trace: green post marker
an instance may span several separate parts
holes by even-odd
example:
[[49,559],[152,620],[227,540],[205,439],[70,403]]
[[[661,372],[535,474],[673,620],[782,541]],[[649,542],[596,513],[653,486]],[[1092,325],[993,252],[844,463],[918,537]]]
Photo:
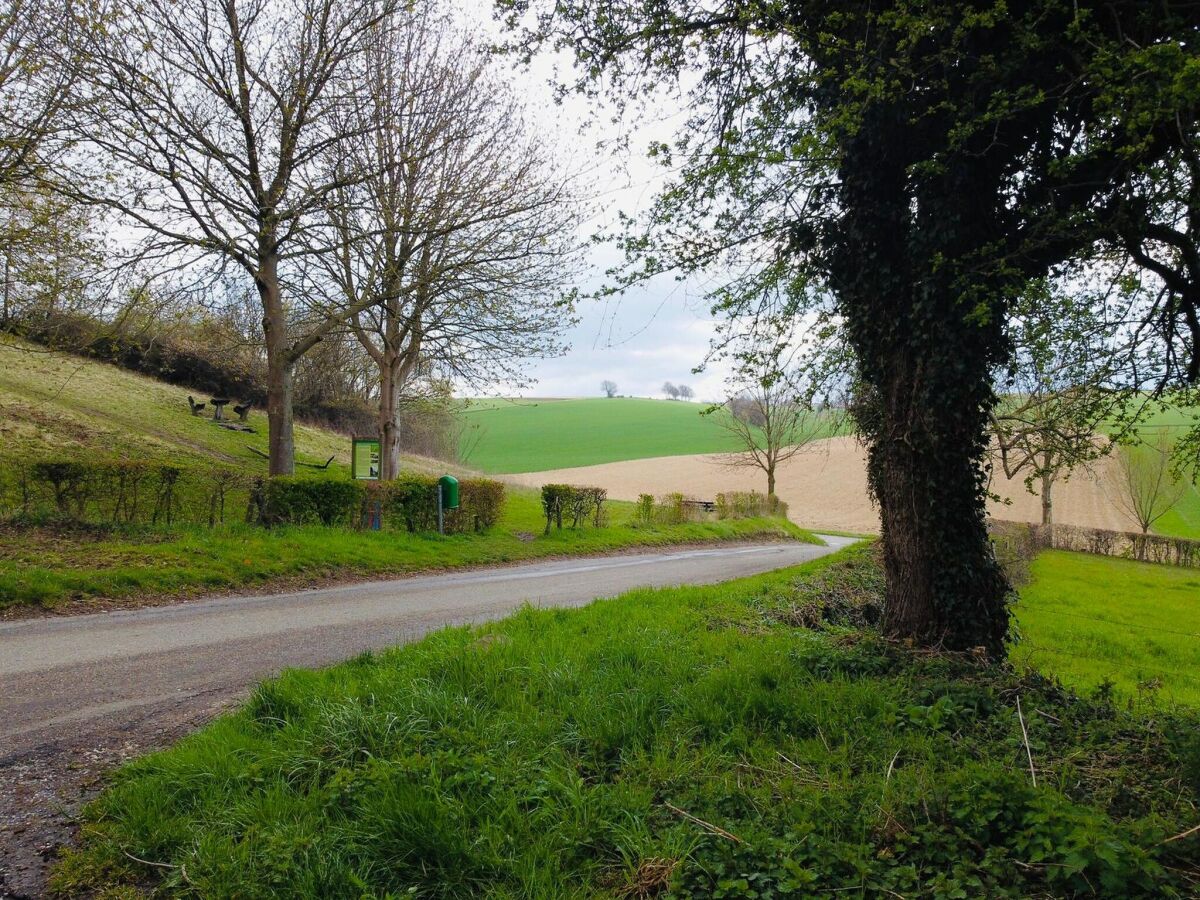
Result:
[[444,509],[453,509],[459,507],[459,483],[455,477],[448,475],[444,475],[439,479],[437,492],[438,500],[438,524],[439,534],[444,534]]

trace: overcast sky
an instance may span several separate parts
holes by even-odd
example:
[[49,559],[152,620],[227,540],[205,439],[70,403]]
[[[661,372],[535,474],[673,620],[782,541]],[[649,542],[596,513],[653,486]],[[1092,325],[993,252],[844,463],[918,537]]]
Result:
[[[668,276],[606,302],[584,301],[578,311],[581,322],[568,333],[570,349],[563,357],[531,362],[528,369],[538,383],[522,393],[528,397],[601,396],[600,383],[607,378],[615,381],[621,394],[645,397],[660,396],[663,381],[692,385],[699,400],[719,400],[726,371],[717,365],[696,376],[691,370],[703,363],[715,327],[700,283],[681,283]],[[572,97],[555,105],[549,83],[566,60],[545,55],[535,60],[530,70],[514,65],[509,78],[525,97],[534,126],[564,149],[567,165],[578,172],[595,212],[583,228],[582,239],[613,226],[619,210],[634,215],[647,209],[662,181],[658,166],[646,159],[645,150],[651,141],[669,141],[683,120],[682,103],[665,96],[656,101],[654,115],[611,122],[611,110],[597,111],[581,98]],[[589,273],[578,286],[584,293],[604,284],[604,271],[621,259],[613,247],[595,246],[589,249]],[[490,10],[482,3],[467,15],[492,35],[499,33],[490,20]],[[628,136],[629,152],[611,150],[605,146],[619,136]],[[507,393],[505,386],[497,386],[495,393]]]

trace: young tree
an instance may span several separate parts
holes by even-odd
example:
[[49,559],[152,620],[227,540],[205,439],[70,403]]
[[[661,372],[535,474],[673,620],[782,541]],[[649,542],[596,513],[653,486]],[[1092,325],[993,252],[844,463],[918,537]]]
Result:
[[90,117],[77,123],[86,136],[86,153],[75,154],[75,171],[63,181],[84,201],[108,206],[148,236],[141,256],[174,266],[204,260],[241,269],[253,282],[260,301],[267,370],[270,474],[291,474],[294,464],[292,413],[293,366],[303,354],[357,309],[321,310],[303,330],[296,329],[296,309],[285,293],[290,268],[299,254],[312,251],[301,238],[311,229],[314,212],[355,175],[323,167],[331,148],[348,137],[337,130],[351,84],[342,77],[386,21],[394,0],[148,0],[121,7],[100,27],[85,30],[81,38]]
[[1113,502],[1136,522],[1141,533],[1146,534],[1152,526],[1179,502],[1187,485],[1173,474],[1171,465],[1172,445],[1166,430],[1159,429],[1153,441],[1125,447],[1120,455],[1115,487],[1112,498]]
[[[576,52],[585,91],[599,82],[619,96],[643,98],[658,82],[688,77],[693,114],[678,140],[653,150],[678,175],[660,195],[644,233],[631,233],[625,245],[632,262],[625,283],[668,270],[741,272],[719,297],[729,315],[745,316],[768,296],[781,296],[793,317],[832,310],[853,352],[857,371],[856,421],[868,447],[868,483],[880,507],[887,589],[883,628],[890,635],[957,649],[981,646],[997,657],[1005,652],[1010,589],[991,551],[985,523],[987,433],[995,370],[1009,361],[1004,321],[1026,284],[1064,262],[1088,255],[1112,226],[1111,185],[1136,182],[1175,147],[1195,139],[1198,84],[1178,89],[1170,70],[1183,71],[1194,54],[1195,9],[1181,3],[1020,0],[1009,4],[937,2],[897,7],[870,3],[623,0],[599,5],[578,0],[501,0],[513,26],[533,20],[533,36]],[[1134,128],[1124,108],[1129,102],[1139,110]]]
[[310,292],[316,296],[329,284],[337,289],[329,307],[349,309],[351,330],[378,368],[379,427],[383,445],[381,478],[392,478],[399,472],[401,402],[417,378],[452,378],[460,384],[521,380],[524,359],[558,353],[561,330],[572,321],[565,289],[574,271],[577,206],[543,141],[526,125],[521,108],[506,85],[495,78],[488,49],[455,28],[447,18],[424,9],[399,11],[377,33],[355,67],[357,91],[338,130],[350,137],[335,144],[330,170],[362,173],[326,196],[323,227],[312,236],[335,252],[311,255]]
[[689,401],[693,399],[695,395],[693,389],[687,385],[678,385],[677,387],[679,398],[685,401]]
[[618,390],[618,386],[614,381],[608,380],[604,380],[601,384],[601,388],[607,398],[614,398],[616,395]]
[[1106,425],[1117,427],[1118,435],[1132,425],[1127,412],[1137,404],[1137,368],[1126,335],[1122,334],[1123,317],[1109,309],[1105,297],[1093,298],[1078,286],[1070,293],[1040,280],[1015,305],[1007,328],[1014,352],[1009,370],[997,378],[1002,395],[990,414],[993,443],[990,453],[1009,479],[1023,475],[1026,489],[1041,496],[1042,525],[1053,524],[1053,485],[1069,478],[1073,470],[1106,456],[1115,444],[1101,433]]
[[768,496],[775,497],[777,472],[780,465],[805,450],[828,432],[822,413],[814,408],[794,378],[781,373],[765,372],[753,377],[744,372],[739,379],[741,386],[720,406],[712,408],[718,413],[717,422],[735,437],[739,450],[726,456],[727,465],[758,468],[766,475]]
[[669,399],[676,400],[679,398],[679,390],[676,385],[669,381],[665,381],[661,389],[663,394]]

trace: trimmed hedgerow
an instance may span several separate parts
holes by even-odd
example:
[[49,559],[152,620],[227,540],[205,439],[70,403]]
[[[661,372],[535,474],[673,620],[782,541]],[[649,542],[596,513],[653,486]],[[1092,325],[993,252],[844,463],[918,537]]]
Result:
[[580,524],[590,519],[594,527],[601,527],[607,522],[603,506],[607,496],[606,489],[590,486],[580,486],[565,484],[548,484],[543,486],[541,491],[543,510],[546,520],[545,534],[549,534],[553,524],[560,531],[563,527],[564,516],[569,517],[573,528],[578,528]]
[[12,519],[37,522],[49,519],[85,524],[124,525],[149,524],[156,525],[193,524],[213,526],[224,523],[227,501],[235,494],[243,496],[250,480],[242,472],[224,467],[185,467],[135,460],[75,459],[47,459],[14,468],[0,485],[0,511]]
[[[364,494],[364,504],[376,504],[380,508],[383,527],[402,528],[412,533],[437,531],[437,502],[438,478],[408,473],[390,482],[371,484]],[[492,527],[498,522],[505,503],[505,489],[502,483],[488,479],[461,479],[459,483],[460,507],[444,510],[444,527],[447,534],[478,532]],[[370,520],[369,509],[364,505],[364,521]]]
[[[366,527],[378,507],[385,527],[428,533],[437,530],[437,478],[421,475],[405,475],[391,482],[377,483],[309,476],[253,477],[225,467],[180,467],[135,461],[43,460],[12,470],[0,485],[0,511],[12,522],[67,521],[80,524],[126,525],[137,524],[161,525],[188,524],[212,527],[226,523],[226,510],[237,502],[246,507],[245,522],[258,525],[319,525],[341,527]],[[448,534],[484,531],[498,523],[505,504],[505,485],[491,479],[461,479],[459,508],[446,510],[445,529]]]
[[314,524],[349,527],[357,523],[365,491],[359,482],[346,480],[289,476],[268,478],[264,484],[264,519],[267,524]]
[[504,507],[506,496],[505,486],[501,482],[489,479],[461,479],[459,483],[460,507],[454,510],[450,510],[446,520],[447,533],[478,532],[493,527],[499,520]]
[[757,491],[730,491],[717,494],[715,503],[718,519],[754,518],[769,515],[787,516],[787,505],[774,495],[769,496]]

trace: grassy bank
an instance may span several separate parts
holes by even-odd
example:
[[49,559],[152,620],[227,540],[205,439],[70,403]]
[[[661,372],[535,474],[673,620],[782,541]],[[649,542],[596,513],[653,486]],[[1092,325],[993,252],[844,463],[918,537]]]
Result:
[[0,608],[31,604],[60,607],[73,602],[84,608],[97,598],[135,600],[147,596],[177,596],[257,586],[273,582],[293,583],[339,577],[397,574],[409,572],[693,542],[787,538],[815,540],[810,534],[779,518],[702,522],[671,526],[640,527],[633,524],[633,504],[611,503],[610,527],[569,529],[544,535],[539,499],[530,491],[513,490],[500,523],[485,534],[442,536],[388,531],[368,532],[319,527],[264,528],[252,527],[110,530],[48,528],[11,530],[0,534]]
[[1022,588],[1016,614],[1024,638],[1014,651],[1014,659],[1053,674],[1080,688],[1092,688],[1110,681],[1123,697],[1143,697],[1165,703],[1183,703],[1200,708],[1200,571],[1063,551],[1047,551],[1031,564],[1031,582]]
[[[266,474],[266,461],[250,450],[267,451],[267,425],[265,411],[251,411],[249,418],[255,433],[231,431],[219,426],[208,416],[191,416],[186,402],[189,391],[103,363],[54,352],[0,334],[0,471],[17,463],[42,458],[75,458],[99,455],[109,458],[128,458],[186,466],[200,464],[234,466],[251,473]],[[321,429],[297,423],[295,433],[297,462],[323,463],[334,455],[332,469],[348,474],[349,438]]]
[[59,867],[57,887],[80,892],[153,882],[168,896],[379,896],[431,898],[698,897],[990,896],[1184,896],[1198,883],[1195,836],[1165,842],[1195,824],[1200,745],[1196,718],[1138,718],[1102,700],[1080,700],[1036,675],[1021,676],[968,659],[907,653],[849,625],[876,613],[881,580],[869,552],[858,550],[796,569],[712,587],[635,592],[576,611],[524,611],[492,626],[443,630],[422,641],[320,672],[292,671],[261,686],[245,706],[167,751],[132,764],[89,811],[82,848]]

